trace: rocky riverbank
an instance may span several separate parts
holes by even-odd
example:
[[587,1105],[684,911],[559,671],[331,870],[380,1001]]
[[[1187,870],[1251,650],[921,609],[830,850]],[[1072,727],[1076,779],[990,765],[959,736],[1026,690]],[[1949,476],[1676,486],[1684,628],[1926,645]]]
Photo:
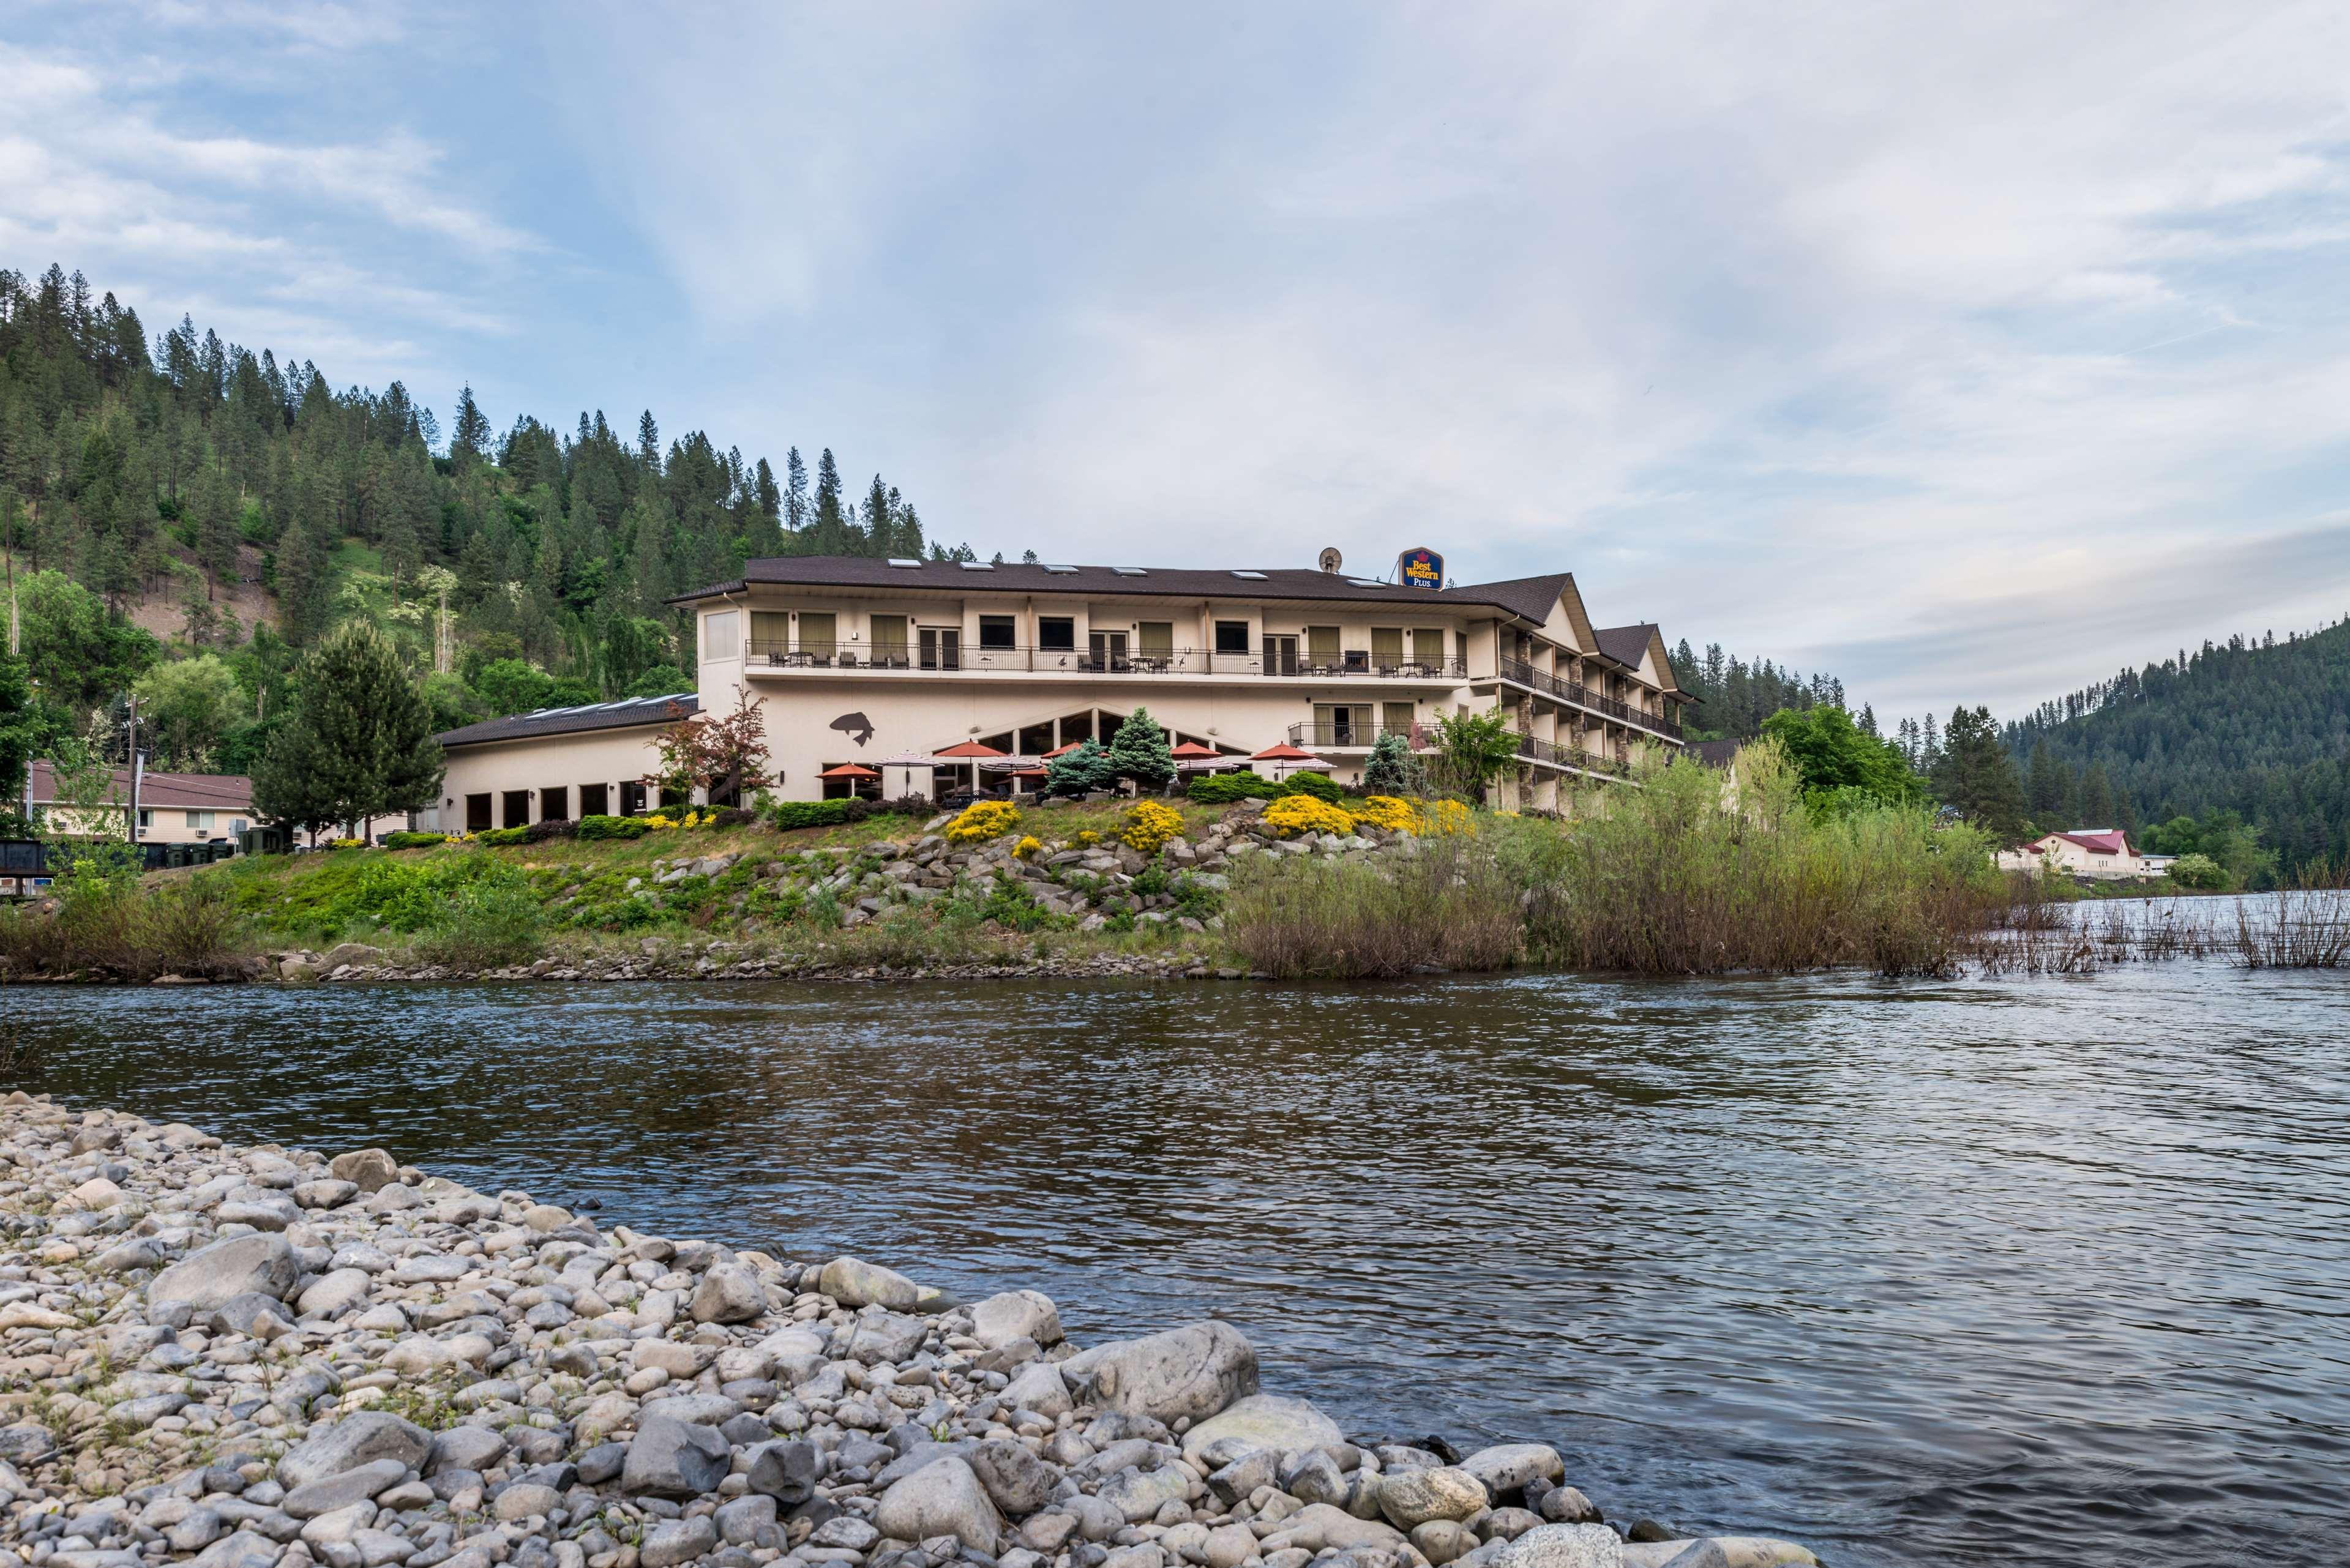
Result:
[[1063,1334],[1055,1303],[1030,1290],[966,1304],[849,1256],[816,1264],[644,1234],[508,1191],[483,1195],[367,1149],[328,1157],[269,1145],[232,1148],[192,1127],[16,1096],[0,1106],[0,1480],[7,1541],[20,1561],[50,1568],[127,1568],[187,1559],[213,1568],[674,1568],[696,1561],[731,1568],[1764,1568],[1814,1561],[1801,1546],[1752,1536],[1681,1539],[1646,1521],[1620,1532],[1572,1484],[1557,1450],[1532,1441],[1457,1454],[1440,1440],[1347,1433],[1304,1397],[1263,1391],[1247,1338],[1219,1321],[1081,1348]]

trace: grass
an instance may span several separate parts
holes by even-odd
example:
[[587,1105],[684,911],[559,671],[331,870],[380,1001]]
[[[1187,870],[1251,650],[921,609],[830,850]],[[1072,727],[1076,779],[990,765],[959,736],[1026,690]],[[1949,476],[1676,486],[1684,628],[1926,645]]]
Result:
[[1388,979],[1431,968],[1488,971],[1514,962],[1524,942],[1518,887],[1490,849],[1464,837],[1430,840],[1413,855],[1365,859],[1252,856],[1236,878],[1227,918],[1228,940],[1252,967],[1281,978]]

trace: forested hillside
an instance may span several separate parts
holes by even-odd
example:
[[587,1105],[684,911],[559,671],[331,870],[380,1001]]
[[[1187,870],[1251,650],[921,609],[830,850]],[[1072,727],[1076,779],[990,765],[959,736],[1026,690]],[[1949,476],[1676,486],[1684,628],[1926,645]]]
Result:
[[[1783,670],[1766,659],[1750,662],[1725,652],[1721,644],[1710,644],[1700,656],[1684,638],[1670,651],[1676,684],[1700,699],[1700,706],[1688,717],[1692,739],[1748,740],[1759,735],[1763,722],[1780,711],[1807,711],[1816,706],[1846,707],[1846,700],[1841,679],[1817,674],[1807,679],[1792,669]],[[1877,735],[1877,719],[1866,703],[1854,718],[1864,732]]]
[[2171,848],[2160,827],[2182,817],[2241,816],[2289,869],[2323,857],[2350,867],[2350,619],[2313,634],[2251,639],[2237,637],[2073,692],[2006,728],[2005,742],[2023,772],[2034,812],[2075,815],[2084,826],[2146,823],[2153,847]]
[[137,312],[54,265],[36,278],[0,268],[0,539],[22,603],[24,649],[48,722],[77,730],[141,678],[172,687],[184,711],[159,766],[239,766],[250,759],[290,659],[336,620],[360,613],[394,633],[421,671],[446,667],[431,683],[434,708],[447,720],[685,684],[671,594],[736,575],[746,556],[795,553],[952,555],[928,540],[915,507],[879,476],[851,493],[827,449],[810,470],[794,447],[776,464],[696,431],[665,442],[650,410],[617,429],[598,410],[562,431],[524,413],[500,432],[466,390],[446,429],[400,385],[336,389],[312,362],[232,344],[186,320],[151,340]]

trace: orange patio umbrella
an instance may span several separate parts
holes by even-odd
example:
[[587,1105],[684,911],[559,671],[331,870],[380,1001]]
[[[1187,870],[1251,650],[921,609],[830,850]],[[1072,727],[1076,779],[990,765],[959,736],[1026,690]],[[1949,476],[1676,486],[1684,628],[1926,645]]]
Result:
[[942,749],[933,754],[939,759],[945,761],[970,761],[972,774],[971,787],[975,791],[978,787],[979,760],[1003,758],[1010,754],[1001,750],[972,740]]

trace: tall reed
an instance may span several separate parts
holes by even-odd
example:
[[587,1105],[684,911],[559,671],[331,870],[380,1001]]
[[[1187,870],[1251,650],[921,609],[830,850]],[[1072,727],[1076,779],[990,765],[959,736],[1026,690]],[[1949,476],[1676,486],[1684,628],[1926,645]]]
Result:
[[1507,967],[1522,948],[1521,888],[1490,848],[1464,836],[1420,840],[1409,854],[1390,854],[1375,860],[1261,856],[1237,872],[1224,918],[1229,943],[1255,969],[1282,978],[1385,979],[1428,969],[1482,971]]

